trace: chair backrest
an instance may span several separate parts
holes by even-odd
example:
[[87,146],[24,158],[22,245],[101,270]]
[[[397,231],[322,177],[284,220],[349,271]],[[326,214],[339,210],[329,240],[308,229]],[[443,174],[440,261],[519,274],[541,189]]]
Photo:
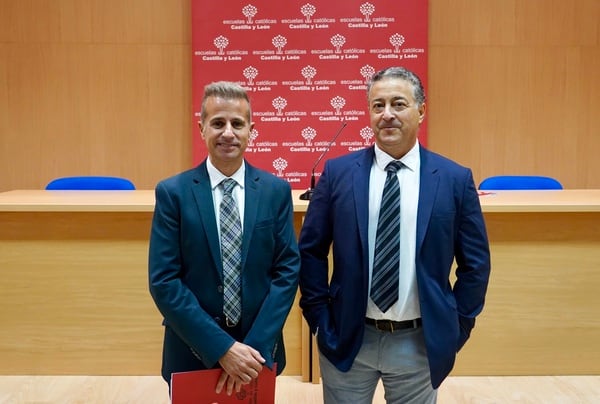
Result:
[[128,179],[119,177],[101,176],[74,176],[70,177],[65,177],[54,179],[48,183],[45,189],[48,190],[134,190],[136,189],[133,183]]
[[540,190],[563,189],[562,184],[557,180],[551,177],[539,176],[513,175],[502,175],[500,176],[494,176],[486,178],[480,183],[479,188],[481,190]]

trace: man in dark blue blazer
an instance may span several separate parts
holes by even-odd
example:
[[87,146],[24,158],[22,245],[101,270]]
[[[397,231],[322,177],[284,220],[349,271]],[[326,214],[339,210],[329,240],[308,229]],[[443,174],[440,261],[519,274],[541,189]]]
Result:
[[[422,84],[415,74],[403,68],[388,68],[375,74],[368,86],[369,114],[376,141],[374,146],[328,161],[315,189],[306,214],[299,242],[301,257],[300,288],[303,313],[318,342],[325,403],[371,403],[378,380],[382,380],[387,403],[435,403],[437,396],[437,388],[452,369],[456,354],[467,340],[484,303],[490,270],[489,246],[483,216],[471,171],[420,146],[417,140],[418,129],[425,116],[425,96]],[[392,161],[399,169],[388,176],[400,185],[397,211],[385,220],[400,216],[397,235],[386,249],[390,256],[398,252],[389,283],[394,288],[389,307],[381,308],[373,299],[374,256],[383,188],[387,178],[386,167]],[[450,273],[455,261],[456,282],[450,283]],[[333,270],[328,269],[328,256],[332,245]]]
[[[270,368],[276,363],[278,375],[286,366],[282,330],[297,291],[299,267],[299,255],[293,223],[293,205],[289,183],[246,163],[243,156],[253,126],[248,96],[242,87],[228,82],[217,82],[206,86],[200,120],[200,130],[208,150],[209,157],[197,167],[162,181],[155,187],[156,203],[150,239],[149,258],[149,281],[151,294],[164,319],[165,332],[164,337],[162,375],[168,383],[172,373],[220,367],[224,370],[215,389],[220,392],[224,389],[230,394],[256,378],[264,365]],[[227,282],[224,278],[221,235],[226,231],[219,228],[221,201],[225,199],[224,182],[230,182],[235,181],[231,196],[235,201],[241,227],[241,248],[236,249],[242,266],[236,294],[241,295],[241,314],[236,319],[225,314],[224,307]]]

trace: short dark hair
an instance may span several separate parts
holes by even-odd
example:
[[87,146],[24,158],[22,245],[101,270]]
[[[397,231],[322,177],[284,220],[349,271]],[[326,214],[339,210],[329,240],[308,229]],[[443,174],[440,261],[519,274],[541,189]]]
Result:
[[204,91],[201,108],[200,121],[203,122],[206,117],[205,107],[207,98],[212,97],[217,97],[229,100],[235,99],[244,100],[248,103],[249,109],[248,117],[247,118],[249,123],[251,120],[251,116],[250,99],[245,89],[237,83],[225,81],[219,81],[207,84],[204,88]]
[[425,102],[426,98],[424,89],[420,78],[413,72],[403,67],[389,67],[379,71],[372,76],[367,86],[367,95],[368,97],[373,84],[386,78],[397,78],[405,80],[413,85],[415,101],[421,106]]

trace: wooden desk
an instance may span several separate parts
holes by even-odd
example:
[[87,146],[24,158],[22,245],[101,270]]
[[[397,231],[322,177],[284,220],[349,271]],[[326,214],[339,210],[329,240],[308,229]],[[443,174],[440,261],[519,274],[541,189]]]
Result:
[[[0,194],[0,309],[2,325],[0,329],[0,374],[155,374],[159,372],[162,335],[160,316],[149,295],[147,284],[147,245],[154,202],[153,191],[11,191]],[[470,340],[458,356],[453,375],[499,375],[600,374],[600,319],[600,190],[565,190],[561,191],[502,191],[481,197],[492,248],[492,273],[486,305]],[[303,375],[304,380],[318,381],[318,364],[310,359],[317,356],[296,302],[284,331],[288,353],[286,374]],[[296,230],[300,228],[308,203],[297,198],[301,191],[294,191]]]
[[[149,294],[147,276],[148,241],[154,204],[154,192],[150,190],[126,191],[54,191],[25,190],[0,193],[0,375],[32,374],[155,375],[160,373],[162,342],[161,317]],[[302,353],[303,337],[301,313],[296,302],[284,329],[288,363],[285,374],[300,375],[307,359]],[[299,212],[306,211],[306,203],[300,203]],[[301,224],[302,212],[295,222]]]
[[458,356],[453,375],[600,375],[600,190],[562,190],[558,191],[501,191],[480,197],[491,246],[492,270],[485,308],[478,320],[472,336]]

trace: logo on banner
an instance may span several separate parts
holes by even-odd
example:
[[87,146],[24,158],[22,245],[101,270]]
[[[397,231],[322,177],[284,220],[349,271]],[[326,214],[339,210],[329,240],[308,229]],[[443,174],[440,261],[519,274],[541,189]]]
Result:
[[364,65],[359,69],[359,73],[363,78],[363,80],[358,79],[342,80],[339,83],[343,85],[347,85],[348,90],[357,90],[364,91],[367,89],[367,85],[371,78],[376,72],[374,68],[370,65]]
[[372,145],[372,141],[371,141],[374,137],[374,132],[370,127],[366,126],[361,129],[358,133],[363,140],[362,142],[358,140],[350,141],[342,141],[339,146],[346,147],[349,152],[360,150],[364,148]]
[[317,72],[316,68],[312,66],[308,65],[303,68],[302,68],[301,72],[302,76],[306,79],[306,83],[307,85],[311,85],[312,83],[312,79],[316,76]]
[[335,115],[341,115],[341,108],[345,107],[346,101],[343,97],[339,96],[335,96],[330,100],[330,104],[335,110]]
[[249,136],[248,146],[246,150],[249,153],[273,153],[273,148],[279,146],[278,142],[268,141],[264,141],[256,142],[256,140],[259,136],[259,131],[255,129],[252,129]]
[[334,49],[329,48],[323,49],[312,49],[310,53],[313,55],[318,55],[318,59],[323,60],[333,60],[356,59],[360,59],[361,55],[367,54],[366,49],[356,48],[343,49],[347,41],[347,37],[339,33],[336,33],[330,37],[329,41]]
[[287,169],[288,164],[287,160],[284,159],[280,157],[279,157],[273,161],[273,167],[277,172],[277,176],[282,178],[283,174],[283,170]]
[[318,9],[312,4],[308,3],[300,7],[300,12],[304,17],[304,19],[298,18],[285,18],[280,21],[284,24],[288,24],[289,29],[303,29],[307,30],[320,29],[328,29],[332,23],[336,22],[336,18],[312,18]]
[[273,160],[272,166],[277,172],[277,177],[285,177],[286,181],[293,183],[300,183],[301,179],[306,177],[309,175],[305,172],[289,172],[284,174],[284,170],[288,167],[288,161],[281,157],[276,158],[278,159]]
[[249,24],[253,24],[253,17],[257,14],[258,10],[254,5],[248,4],[242,8],[242,14],[247,18],[246,22]]
[[362,4],[359,8],[359,9],[361,13],[365,17],[364,21],[366,22],[370,22],[370,18],[372,14],[373,14],[375,10],[375,6],[372,4],[368,2]]
[[397,33],[391,35],[389,39],[390,44],[394,46],[394,50],[395,54],[400,52],[400,47],[405,41],[405,40],[404,36]]
[[365,147],[366,146],[370,146],[371,142],[369,141],[374,137],[374,133],[371,127],[363,127],[359,132],[361,138],[363,138]]
[[240,82],[240,85],[244,86],[247,91],[256,91],[263,92],[272,90],[272,86],[277,86],[279,81],[271,80],[262,80],[256,81],[257,76],[259,75],[259,71],[256,67],[252,66],[248,66],[242,70],[242,74],[246,81],[244,82]]
[[319,111],[311,111],[310,115],[313,116],[318,117],[319,121],[341,121],[342,119],[348,121],[358,121],[359,117],[366,115],[365,110],[356,110],[342,111],[342,109],[346,104],[346,99],[341,96],[337,95],[330,99],[330,104],[334,111],[329,110]]
[[252,66],[247,66],[243,71],[243,75],[248,81],[248,85],[253,85],[254,80],[258,75],[258,69]]
[[222,25],[228,25],[231,30],[267,30],[271,29],[271,24],[276,24],[278,20],[270,19],[254,19],[258,13],[258,8],[251,4],[248,4],[241,8],[242,15],[246,18],[244,19],[226,19],[222,21]]
[[301,135],[306,141],[306,145],[308,146],[312,146],[312,140],[316,137],[317,133],[317,132],[314,128],[310,127],[306,127],[301,131]]
[[305,18],[305,22],[307,23],[311,23],[311,18],[316,12],[316,8],[313,4],[308,3],[302,6],[301,6],[300,10],[302,14]]
[[221,35],[221,36],[216,37],[213,42],[215,47],[218,49],[219,56],[224,54],[224,50],[229,44],[229,40],[225,37]]
[[272,106],[276,109],[277,113],[279,116],[283,115],[283,109],[285,109],[287,105],[287,100],[281,97],[276,97],[276,98],[272,100]]
[[340,22],[347,23],[348,28],[357,29],[389,28],[388,23],[394,23],[396,19],[393,17],[381,17],[371,18],[375,11],[375,7],[372,3],[366,2],[359,6],[359,11],[363,16],[363,18],[357,17],[348,17],[340,18]]
[[336,80],[320,80],[312,81],[317,74],[317,69],[311,65],[307,65],[300,70],[300,73],[306,81],[298,80],[287,80],[282,82],[282,84],[290,86],[290,91],[326,91],[330,90],[330,86],[338,84]]
[[255,129],[252,129],[250,133],[249,138],[248,146],[253,147],[254,145],[254,140],[259,136],[259,132]]
[[320,151],[318,146],[320,146],[322,142],[313,142],[317,135],[317,130],[310,126],[302,129],[300,133],[301,137],[305,140],[305,142],[299,141],[283,142],[281,146],[289,147],[289,151],[294,153],[303,152],[311,152]]
[[283,53],[283,49],[286,45],[287,44],[287,40],[284,36],[280,35],[276,35],[278,36],[273,37],[272,42],[273,46],[276,48],[276,52],[277,54],[281,54]]
[[330,38],[330,42],[335,48],[335,53],[341,53],[341,47],[345,44],[346,40],[344,36],[340,34],[336,34]]
[[360,70],[360,74],[362,75],[365,80],[365,84],[368,84],[369,81],[376,71],[375,70],[372,66],[368,65],[364,65]]

